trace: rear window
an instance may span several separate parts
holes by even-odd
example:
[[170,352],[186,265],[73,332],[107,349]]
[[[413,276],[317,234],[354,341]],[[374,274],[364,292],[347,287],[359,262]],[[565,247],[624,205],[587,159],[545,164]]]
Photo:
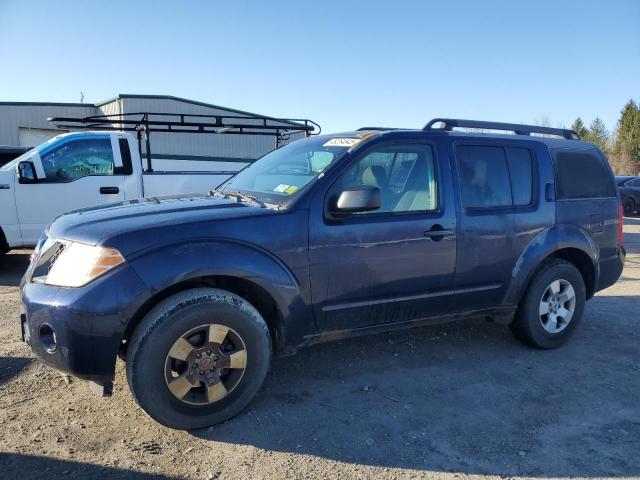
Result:
[[556,150],[552,152],[555,167],[556,183],[556,195],[558,199],[602,198],[616,196],[616,189],[611,174],[604,161],[596,152],[586,151]]
[[530,150],[525,148],[479,145],[461,145],[456,148],[459,170],[462,201],[465,208],[487,208],[530,205],[532,198],[532,185],[533,181],[532,164],[532,158]]

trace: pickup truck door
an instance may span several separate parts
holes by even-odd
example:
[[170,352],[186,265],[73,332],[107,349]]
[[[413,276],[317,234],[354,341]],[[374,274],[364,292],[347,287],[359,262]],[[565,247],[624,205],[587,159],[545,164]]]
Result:
[[[310,212],[310,243],[309,247],[311,288],[314,313],[322,331],[350,329],[405,321],[448,313],[451,307],[456,259],[455,210],[450,184],[450,169],[448,160],[438,162],[435,144],[403,141],[379,144],[354,158],[326,189],[317,191],[312,200]],[[380,187],[383,206],[377,211],[354,214],[342,219],[333,218],[327,212],[343,188],[363,185]]]
[[38,178],[34,183],[15,182],[15,200],[20,228],[24,245],[35,245],[39,237],[47,225],[57,216],[68,211],[119,201],[125,199],[125,177],[132,170],[123,166],[118,139],[116,135],[87,133],[66,136],[37,148],[39,153],[32,158]]

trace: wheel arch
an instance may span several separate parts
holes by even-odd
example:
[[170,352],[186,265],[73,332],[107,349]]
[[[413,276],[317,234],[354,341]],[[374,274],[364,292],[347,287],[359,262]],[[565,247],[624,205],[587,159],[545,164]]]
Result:
[[548,259],[555,258],[562,259],[574,265],[580,272],[584,280],[588,299],[594,295],[599,275],[599,251],[598,247],[589,234],[582,229],[574,225],[558,225],[544,230],[528,245],[518,259],[512,273],[512,283],[505,298],[505,304],[515,305],[519,304],[532,280],[541,267]]
[[312,317],[306,315],[306,303],[303,299],[300,285],[291,271],[278,259],[259,247],[235,242],[216,241],[167,246],[137,257],[130,264],[151,292],[149,296],[130,318],[124,329],[121,357],[126,350],[126,343],[147,313],[159,302],[179,292],[200,287],[220,288],[236,294],[250,302],[260,313],[269,327],[275,352],[284,353],[288,345],[299,343],[291,337],[307,335],[311,326],[303,323]]
[[160,302],[180,292],[204,287],[217,288],[231,292],[245,299],[255,307],[267,323],[272,339],[274,351],[283,351],[285,347],[284,339],[285,335],[283,317],[282,313],[276,302],[270,294],[258,284],[244,278],[222,275],[214,275],[192,278],[172,285],[154,294],[138,309],[128,323],[123,334],[121,347],[119,355],[125,357],[129,341],[138,326],[149,312]]

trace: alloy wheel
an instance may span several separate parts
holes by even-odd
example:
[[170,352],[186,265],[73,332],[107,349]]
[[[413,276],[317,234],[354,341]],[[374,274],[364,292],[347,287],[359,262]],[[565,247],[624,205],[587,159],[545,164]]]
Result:
[[199,326],[188,331],[174,342],[166,357],[164,370],[167,387],[175,397],[186,403],[196,405],[205,405],[214,403],[224,398],[236,388],[243,377],[247,362],[247,354],[244,341],[235,330],[220,324],[209,324]]
[[574,313],[576,304],[576,296],[575,291],[571,283],[563,279],[559,279],[553,281],[545,290],[542,296],[539,306],[539,315],[543,328],[549,333],[555,334],[560,332],[566,328],[570,322]]

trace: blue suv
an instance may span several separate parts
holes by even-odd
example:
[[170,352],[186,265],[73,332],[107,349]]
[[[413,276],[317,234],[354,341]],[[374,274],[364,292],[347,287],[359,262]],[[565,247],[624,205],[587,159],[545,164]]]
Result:
[[304,346],[335,339],[474,317],[509,324],[517,339],[544,350],[562,345],[580,324],[586,300],[618,280],[626,257],[622,241],[622,213],[614,179],[605,156],[592,144],[581,141],[574,131],[521,125],[436,118],[421,130],[370,129],[302,139],[269,153],[206,195],[143,199],[73,212],[55,219],[41,239],[21,284],[23,337],[44,363],[89,381],[102,395],[110,395],[117,358],[125,359],[128,382],[136,401],[152,418],[169,427],[189,430],[221,422],[240,412],[259,391],[274,355],[289,355]]

